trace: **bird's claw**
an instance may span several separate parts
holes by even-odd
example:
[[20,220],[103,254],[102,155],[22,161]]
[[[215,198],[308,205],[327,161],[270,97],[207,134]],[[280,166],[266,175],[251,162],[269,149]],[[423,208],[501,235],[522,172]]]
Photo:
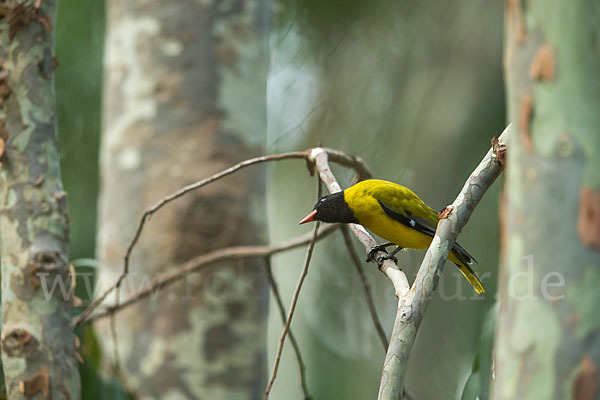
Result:
[[387,255],[377,257],[377,263],[380,264],[387,260],[392,260],[396,265],[398,261],[396,257],[392,254],[385,254]]
[[380,251],[383,251],[387,253],[386,248],[389,246],[394,245],[391,243],[383,243],[385,244],[381,244],[373,246],[368,252],[366,262],[375,262],[380,263],[384,261],[386,259],[392,259],[396,261],[395,257],[387,255],[388,256],[382,256],[375,258],[375,254]]

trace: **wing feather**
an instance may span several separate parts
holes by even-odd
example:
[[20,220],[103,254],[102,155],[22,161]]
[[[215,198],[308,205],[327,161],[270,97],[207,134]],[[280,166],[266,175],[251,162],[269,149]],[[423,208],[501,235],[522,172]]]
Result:
[[439,219],[437,213],[417,196],[416,194],[406,187],[391,182],[379,181],[382,183],[370,187],[369,194],[379,201],[386,205],[391,210],[407,217],[411,217],[422,224],[430,227],[435,228]]
[[393,210],[385,205],[382,201],[378,201],[381,207],[386,214],[391,218],[399,222],[408,227],[432,237],[435,235],[435,230],[429,226],[418,221],[405,211],[405,213],[400,213]]

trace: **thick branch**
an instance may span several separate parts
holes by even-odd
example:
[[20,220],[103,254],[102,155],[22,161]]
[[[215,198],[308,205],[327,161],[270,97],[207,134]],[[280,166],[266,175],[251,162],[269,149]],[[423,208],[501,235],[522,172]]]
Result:
[[68,221],[66,197],[61,180],[57,135],[54,78],[54,30],[57,1],[12,0],[0,2],[0,235],[1,273],[2,280],[1,299],[2,307],[1,340],[2,363],[7,399],[54,399],[65,398],[78,399],[80,395],[80,382],[76,356],[75,335],[70,325],[71,299],[68,294],[60,295],[53,290],[57,282],[71,282],[68,258]]
[[447,217],[440,220],[435,236],[418,271],[417,276],[409,292],[399,299],[398,308],[390,343],[384,364],[379,392],[379,400],[401,399],[405,374],[409,356],[421,321],[435,291],[450,249],[453,247],[457,237],[486,191],[500,174],[503,168],[503,157],[498,157],[498,151],[504,151],[504,146],[511,131],[510,124],[499,138],[500,145],[495,145],[486,155],[478,166],[467,180],[463,188],[456,199],[450,207],[450,211]]

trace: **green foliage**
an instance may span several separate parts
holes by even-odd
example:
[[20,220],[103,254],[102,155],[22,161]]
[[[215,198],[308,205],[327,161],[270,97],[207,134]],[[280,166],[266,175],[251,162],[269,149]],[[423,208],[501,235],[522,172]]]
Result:
[[70,258],[93,257],[95,245],[96,225],[96,208],[98,185],[98,154],[101,122],[102,63],[104,35],[104,2],[99,0],[60,0],[58,10],[56,32],[56,55],[59,65],[55,73],[59,135],[63,184],[67,193],[71,228]]
[[[69,195],[68,202],[71,226],[70,259],[94,258],[96,229],[96,205],[98,190],[98,156],[101,127],[102,64],[104,33],[104,2],[97,0],[60,0],[56,28],[56,54],[59,64],[55,76],[62,173],[62,178],[65,189]],[[81,342],[79,352],[84,361],[80,366],[80,374],[82,382],[82,399],[126,399],[130,398],[118,380],[113,377],[104,378],[100,372],[102,362],[99,344],[91,325],[86,325],[78,332]],[[86,288],[82,273],[93,273],[95,268],[89,268],[91,262],[78,264],[74,262],[78,275],[76,295],[86,301],[91,294]],[[93,285],[94,278],[87,281]]]

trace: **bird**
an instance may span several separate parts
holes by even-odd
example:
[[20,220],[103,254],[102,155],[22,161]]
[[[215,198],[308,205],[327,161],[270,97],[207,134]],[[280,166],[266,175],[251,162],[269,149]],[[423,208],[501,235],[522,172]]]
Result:
[[[390,242],[373,247],[369,253],[368,260],[372,260],[373,254],[377,251],[391,245],[398,246],[392,253],[384,258],[394,259],[394,255],[404,248],[422,250],[428,248],[435,234],[436,227],[439,220],[438,214],[411,190],[399,184],[379,179],[370,179],[361,181],[342,191],[327,195],[319,199],[311,213],[298,223],[302,224],[314,221],[320,221],[328,223],[352,223],[359,224],[379,236]],[[484,293],[484,288],[471,266],[476,261],[463,247],[455,243],[447,259],[456,265],[478,294]]]

